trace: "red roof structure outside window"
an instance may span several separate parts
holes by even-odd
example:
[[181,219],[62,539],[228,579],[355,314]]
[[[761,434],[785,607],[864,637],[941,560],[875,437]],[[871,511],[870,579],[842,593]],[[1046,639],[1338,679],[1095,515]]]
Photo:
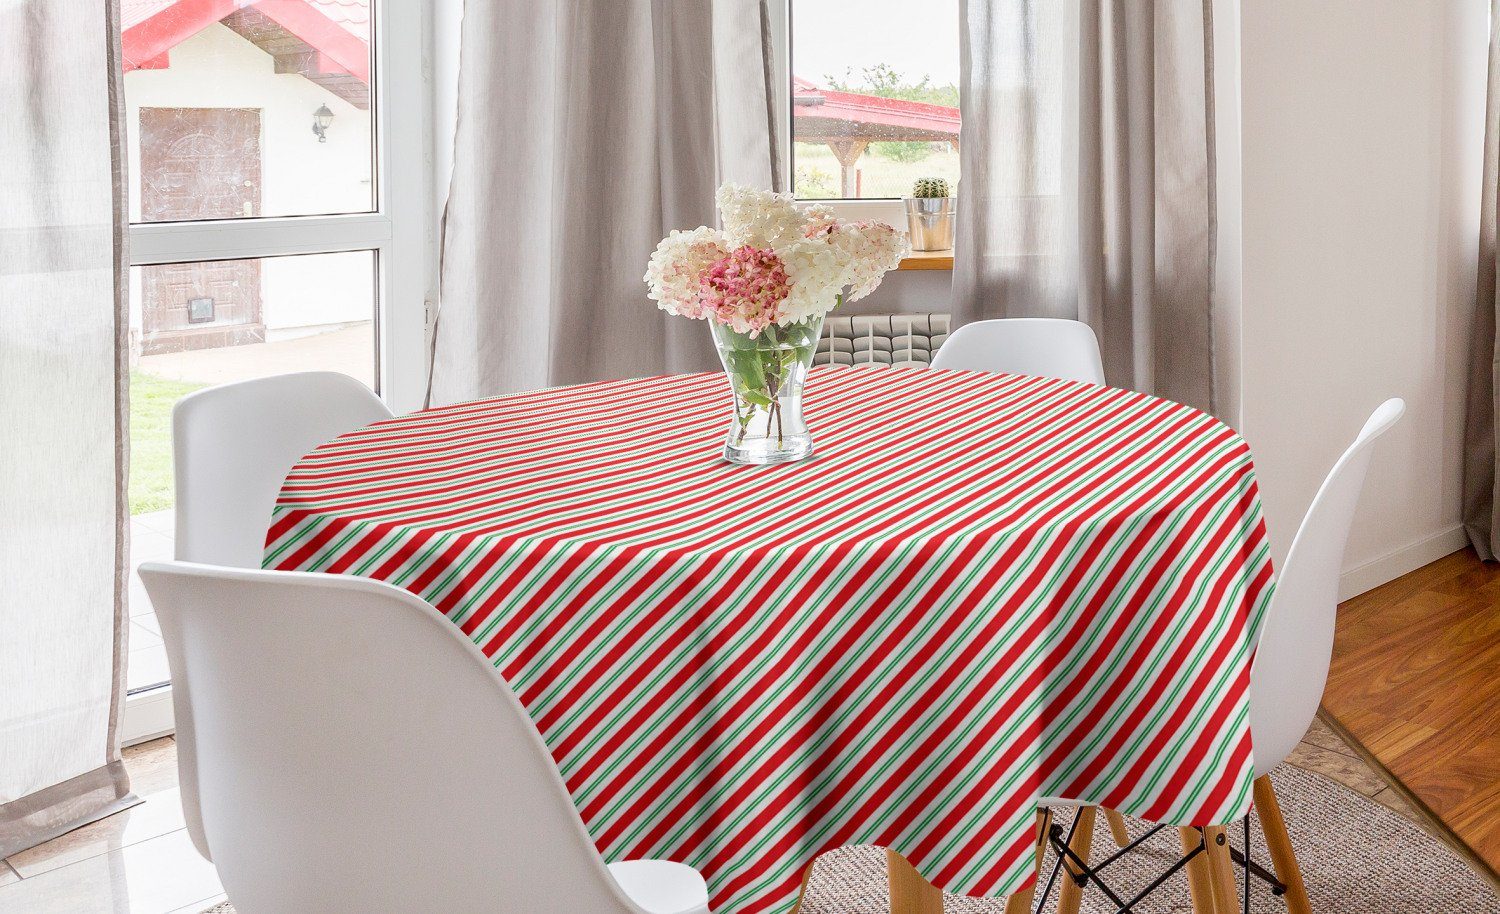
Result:
[[791,72],[789,99],[793,191],[801,199],[891,199],[911,196],[916,180],[939,178],[955,189],[959,180],[960,104],[960,0],[787,0],[787,55]]
[[360,108],[369,108],[371,22],[367,0],[188,0],[123,0],[121,29],[124,71],[167,68],[171,49],[211,25],[220,22],[275,58],[277,73],[299,73]]

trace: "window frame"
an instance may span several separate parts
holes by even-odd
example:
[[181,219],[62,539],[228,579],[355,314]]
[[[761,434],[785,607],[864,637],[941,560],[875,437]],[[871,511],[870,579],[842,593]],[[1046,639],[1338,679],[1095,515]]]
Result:
[[[373,251],[376,271],[374,311],[376,392],[396,413],[420,409],[425,400],[429,264],[432,240],[423,234],[429,213],[430,161],[426,147],[430,77],[424,64],[423,43],[427,31],[426,5],[394,0],[372,0],[373,52],[371,111],[374,119],[372,159],[375,197],[370,213],[167,222],[132,223],[129,228],[129,262],[131,267],[170,263],[266,258],[290,255]],[[394,79],[397,74],[421,78]]]
[[[426,51],[432,38],[431,4],[392,0],[372,0],[373,42],[372,90],[374,207],[367,213],[129,224],[128,257],[130,267],[169,263],[273,257],[289,255],[373,251],[376,274],[373,314],[376,342],[375,363],[378,394],[396,414],[418,410],[425,406],[429,330],[435,302],[437,247],[431,136],[433,78]],[[171,683],[126,695],[120,731],[121,746],[129,746],[174,733]]]
[[772,50],[773,83],[782,87],[774,100],[775,114],[774,122],[782,133],[778,145],[780,162],[786,191],[792,194],[798,203],[828,205],[839,219],[859,221],[877,221],[896,226],[906,226],[905,198],[799,198],[795,194],[794,112],[792,102],[793,93],[792,48],[794,41],[792,7],[793,0],[771,0],[768,5],[768,16]]

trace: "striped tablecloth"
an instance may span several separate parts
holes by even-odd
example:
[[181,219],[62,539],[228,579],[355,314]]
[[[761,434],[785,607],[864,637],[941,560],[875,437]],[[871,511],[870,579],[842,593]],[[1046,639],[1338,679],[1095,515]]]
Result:
[[1225,824],[1247,811],[1252,775],[1246,694],[1254,634],[1274,586],[1250,453],[1235,432],[1199,411],[1133,392],[1040,378],[968,372],[815,367],[805,405],[818,456],[802,465],[730,466],[719,459],[730,408],[721,374],[636,379],[522,394],[401,416],[343,436],[308,455],[289,474],[268,533],[265,567],[365,575],[395,583],[431,601],[490,655],[534,718],[605,858],[663,857],[695,865],[708,877],[715,914],[789,910],[808,861],[827,848],[867,842],[895,849],[945,891],[976,895],[1007,894],[1030,879],[1034,799],[1059,794],[1173,824]]

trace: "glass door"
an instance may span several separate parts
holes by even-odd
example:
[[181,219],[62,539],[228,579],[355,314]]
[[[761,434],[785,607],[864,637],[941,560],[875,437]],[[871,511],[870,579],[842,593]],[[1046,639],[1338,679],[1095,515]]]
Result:
[[[130,315],[132,564],[173,557],[174,541],[170,415],[176,400],[203,387],[290,372],[327,369],[355,377],[402,410],[419,404],[424,316],[423,171],[421,147],[420,16],[411,4],[380,5],[376,0],[240,0],[230,4],[191,0],[122,0],[121,36],[126,112],[125,150],[131,223]],[[144,590],[132,575],[128,685],[132,695],[161,686],[169,679],[160,632]],[[409,75],[388,90],[386,71]]]

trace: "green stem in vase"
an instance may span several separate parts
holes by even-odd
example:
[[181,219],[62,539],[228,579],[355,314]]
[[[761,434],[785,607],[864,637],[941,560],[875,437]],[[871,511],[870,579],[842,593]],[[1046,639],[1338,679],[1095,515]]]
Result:
[[777,398],[780,388],[781,376],[783,369],[778,352],[774,349],[766,351],[765,355],[769,357],[769,362],[765,366],[765,374],[766,390],[769,402],[766,435],[770,437],[773,420],[775,424],[778,446],[783,446],[783,435],[780,412],[780,404]]
[[735,405],[737,430],[736,445],[742,444],[748,429],[748,424],[753,414],[753,404],[745,403],[740,395],[735,395],[734,399]]

